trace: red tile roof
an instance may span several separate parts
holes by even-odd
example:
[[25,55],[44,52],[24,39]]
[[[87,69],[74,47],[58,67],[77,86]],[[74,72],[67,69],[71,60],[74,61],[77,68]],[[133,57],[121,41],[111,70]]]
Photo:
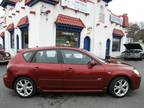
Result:
[[4,32],[1,32],[0,35],[0,37],[3,37],[4,36]]
[[0,5],[5,8],[7,5],[12,5],[13,6],[18,2],[20,1],[18,0],[2,0],[1,4]]
[[9,0],[10,2],[14,2],[15,3],[19,2],[19,0]]
[[22,18],[21,18],[17,25],[17,27],[19,27],[23,25],[28,25],[29,23],[28,17],[26,16]]
[[84,23],[80,20],[82,19],[77,18],[64,15],[60,14],[59,14],[56,21],[56,24],[63,24],[68,25],[75,26],[83,28],[85,27]]
[[117,36],[124,36],[125,35],[122,30],[116,29],[113,30],[113,34],[115,34]]
[[32,1],[30,0],[25,0],[25,4],[27,4]]
[[[39,2],[39,1],[47,3],[50,3],[55,5],[59,3],[60,0],[25,0],[25,4],[31,6]],[[32,3],[32,4],[31,5],[31,3]]]
[[7,30],[10,31],[14,29],[14,23],[12,23],[7,26]]

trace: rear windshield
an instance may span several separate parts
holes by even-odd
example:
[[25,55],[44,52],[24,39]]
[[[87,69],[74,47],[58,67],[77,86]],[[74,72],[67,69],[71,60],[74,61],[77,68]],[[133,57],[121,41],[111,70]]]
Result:
[[28,62],[30,62],[31,58],[33,54],[33,52],[27,52],[23,54],[24,59]]

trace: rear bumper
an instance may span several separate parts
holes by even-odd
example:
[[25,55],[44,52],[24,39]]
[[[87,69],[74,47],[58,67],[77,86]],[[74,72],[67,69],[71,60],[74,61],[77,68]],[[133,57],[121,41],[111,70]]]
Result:
[[3,77],[3,81],[6,87],[12,89],[12,81],[10,81],[6,73]]

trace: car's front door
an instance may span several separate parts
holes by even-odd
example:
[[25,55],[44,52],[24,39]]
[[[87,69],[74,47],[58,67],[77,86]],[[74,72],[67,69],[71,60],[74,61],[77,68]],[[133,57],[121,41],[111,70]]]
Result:
[[33,68],[33,73],[37,79],[38,85],[38,86],[44,90],[53,90],[62,89],[62,85],[63,77],[62,67],[59,63],[58,51],[56,50],[40,50],[42,51],[37,51],[34,57],[33,56],[32,64],[31,64]]
[[63,65],[62,63],[64,74],[64,89],[69,90],[95,90],[102,89],[104,85],[104,68],[100,65],[99,64],[93,67],[89,67],[88,64],[88,62],[92,60],[92,58],[85,54],[81,52],[73,50],[61,50],[63,59]]

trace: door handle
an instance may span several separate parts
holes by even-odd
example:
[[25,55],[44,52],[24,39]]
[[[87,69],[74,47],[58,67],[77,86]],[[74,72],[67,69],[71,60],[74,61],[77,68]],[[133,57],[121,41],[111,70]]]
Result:
[[69,72],[73,72],[73,69],[71,68],[69,68],[65,71]]
[[40,67],[34,67],[33,70],[37,70],[38,72],[39,68]]

